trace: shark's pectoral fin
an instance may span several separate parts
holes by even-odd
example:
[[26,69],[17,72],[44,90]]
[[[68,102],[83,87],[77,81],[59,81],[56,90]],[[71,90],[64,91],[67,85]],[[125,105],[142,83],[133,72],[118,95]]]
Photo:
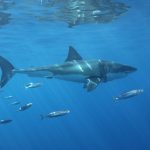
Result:
[[95,89],[101,81],[102,80],[98,77],[94,78],[88,78],[86,83],[84,84],[83,88],[87,89],[88,93],[89,92]]

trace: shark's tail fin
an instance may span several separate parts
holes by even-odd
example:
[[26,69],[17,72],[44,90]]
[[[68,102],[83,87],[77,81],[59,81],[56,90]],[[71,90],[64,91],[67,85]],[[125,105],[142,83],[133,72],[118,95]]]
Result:
[[0,67],[2,71],[2,73],[0,83],[0,88],[1,88],[6,85],[6,84],[13,75],[13,71],[14,67],[10,62],[1,56],[0,57]]

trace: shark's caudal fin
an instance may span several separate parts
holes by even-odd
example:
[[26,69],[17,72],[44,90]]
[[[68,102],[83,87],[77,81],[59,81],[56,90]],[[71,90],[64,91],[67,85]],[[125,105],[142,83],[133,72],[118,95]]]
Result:
[[14,69],[14,66],[7,60],[1,56],[0,57],[0,67],[2,71],[2,73],[0,83],[0,87],[1,89],[4,85],[5,87],[5,85],[9,80],[12,76],[13,74],[12,70]]
[[78,60],[82,60],[82,58],[78,52],[71,46],[70,45],[68,55],[65,61],[69,61]]

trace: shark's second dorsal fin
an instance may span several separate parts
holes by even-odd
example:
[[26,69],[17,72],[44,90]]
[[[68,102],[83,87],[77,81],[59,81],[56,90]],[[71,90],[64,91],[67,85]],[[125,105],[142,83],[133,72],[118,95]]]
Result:
[[67,57],[65,61],[69,61],[78,60],[82,60],[82,58],[75,49],[71,46],[69,46],[69,52]]

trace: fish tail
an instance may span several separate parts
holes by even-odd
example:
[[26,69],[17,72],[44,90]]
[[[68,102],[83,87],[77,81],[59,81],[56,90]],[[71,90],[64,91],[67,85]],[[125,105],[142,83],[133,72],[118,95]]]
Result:
[[41,113],[40,117],[42,121],[44,118],[44,117]]

